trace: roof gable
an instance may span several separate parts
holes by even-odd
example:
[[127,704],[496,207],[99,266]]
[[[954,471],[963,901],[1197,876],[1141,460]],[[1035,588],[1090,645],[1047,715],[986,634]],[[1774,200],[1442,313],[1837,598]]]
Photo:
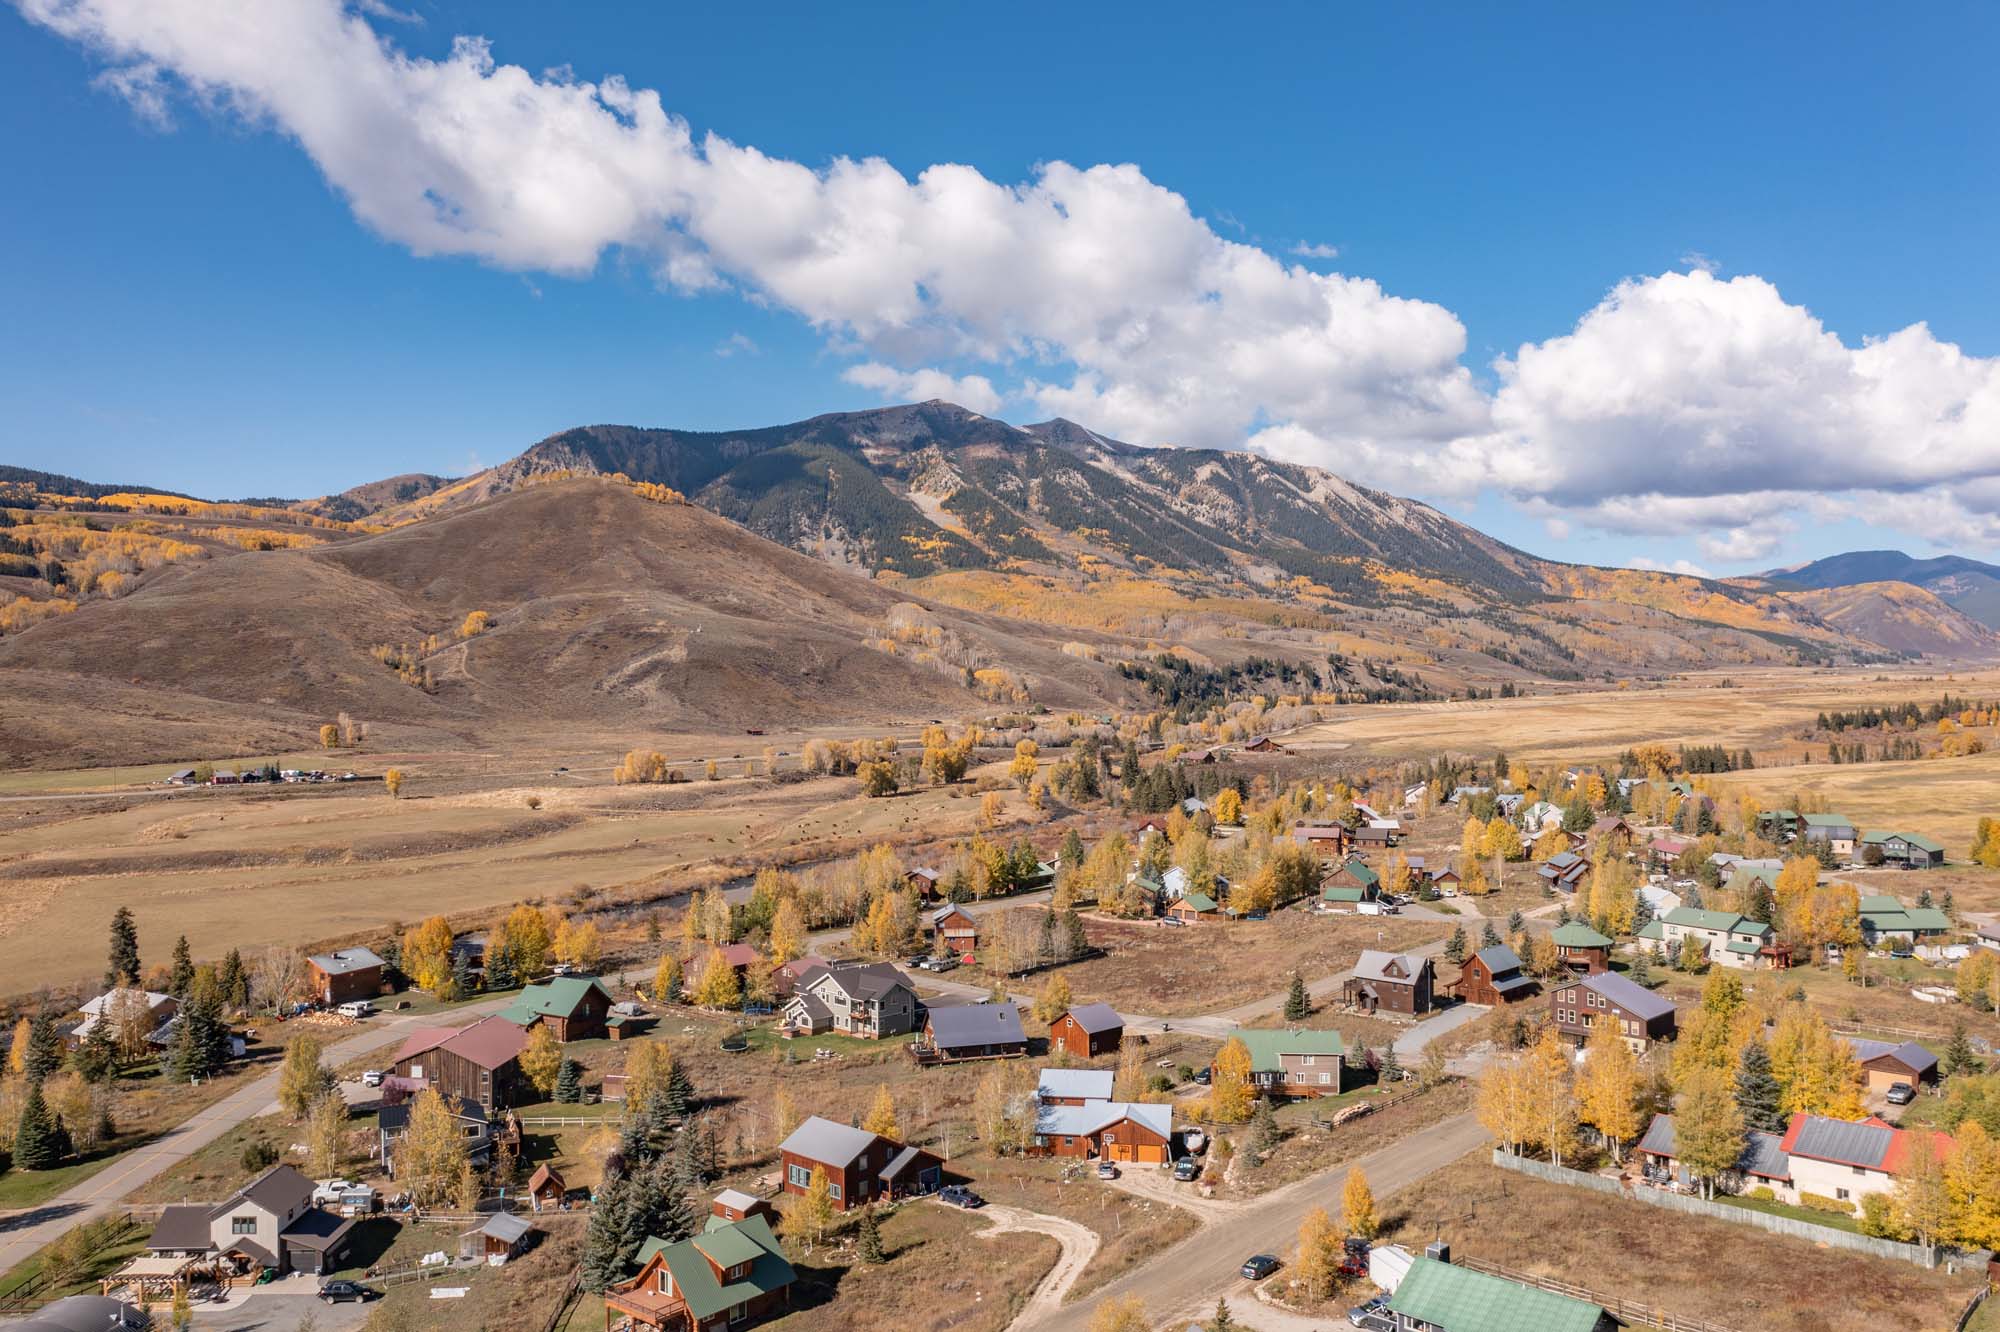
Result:
[[877,1135],[815,1115],[804,1120],[781,1144],[781,1151],[826,1165],[844,1167],[857,1158],[874,1143]]
[[1392,1311],[1451,1332],[1594,1332],[1606,1316],[1600,1306],[1424,1257],[1415,1260],[1388,1302]]

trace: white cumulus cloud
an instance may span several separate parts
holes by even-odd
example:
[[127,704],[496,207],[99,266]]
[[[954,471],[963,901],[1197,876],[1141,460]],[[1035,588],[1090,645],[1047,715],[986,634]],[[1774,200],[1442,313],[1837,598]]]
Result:
[[988,378],[981,375],[953,376],[942,370],[927,368],[907,372],[878,362],[866,362],[849,368],[841,375],[847,382],[872,390],[889,399],[901,401],[943,399],[983,414],[996,413],[1000,408],[1003,398]]

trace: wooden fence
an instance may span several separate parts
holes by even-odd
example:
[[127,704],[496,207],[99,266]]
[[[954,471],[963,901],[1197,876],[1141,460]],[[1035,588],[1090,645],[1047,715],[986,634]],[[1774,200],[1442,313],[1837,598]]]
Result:
[[1570,1283],[1520,1272],[1478,1259],[1454,1254],[1453,1260],[1458,1266],[1600,1306],[1622,1323],[1656,1328],[1666,1332],[1736,1332],[1736,1330],[1711,1320],[1684,1317],[1653,1306],[1598,1292]]
[[1983,1286],[1975,1292],[1953,1325],[1953,1332],[1965,1332],[1991,1291],[1991,1284]]

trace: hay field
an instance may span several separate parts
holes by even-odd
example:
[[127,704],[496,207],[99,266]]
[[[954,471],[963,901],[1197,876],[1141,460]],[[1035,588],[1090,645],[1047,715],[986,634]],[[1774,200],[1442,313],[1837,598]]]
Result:
[[1939,675],[1921,671],[1813,671],[1795,670],[1693,676],[1658,687],[1608,688],[1527,698],[1344,707],[1330,720],[1289,735],[1285,743],[1304,756],[1337,753],[1415,760],[1444,751],[1488,755],[1497,750],[1530,762],[1606,759],[1637,743],[1714,744],[1757,750],[1780,743],[1824,709],[1935,698],[1945,692],[1986,697],[2000,694],[2000,671]]
[[163,960],[177,934],[186,932],[196,958],[370,933],[431,914],[477,912],[531,899],[559,900],[585,885],[601,896],[650,895],[714,881],[720,867],[814,853],[842,854],[882,838],[959,836],[973,831],[981,803],[969,786],[866,801],[850,777],[780,785],[737,779],[662,787],[615,787],[605,782],[494,786],[428,795],[425,774],[416,769],[401,801],[374,786],[305,792],[196,791],[164,798],[6,806],[8,829],[0,839],[0,966],[10,992],[85,981],[102,970],[106,925],[117,906],[131,906],[138,920],[143,957]]
[[1991,751],[1967,757],[1848,765],[1812,764],[1717,775],[1717,780],[1732,788],[1752,790],[1778,800],[1797,790],[1824,795],[1832,808],[1856,821],[1865,830],[1888,828],[1918,832],[1944,841],[1948,860],[1961,861],[1969,855],[1978,817],[2000,814],[2000,752]]

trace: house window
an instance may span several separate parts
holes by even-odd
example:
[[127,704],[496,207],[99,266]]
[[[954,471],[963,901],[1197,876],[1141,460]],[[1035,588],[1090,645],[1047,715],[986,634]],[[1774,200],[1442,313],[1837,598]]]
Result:
[[801,1189],[809,1188],[811,1180],[811,1169],[807,1166],[794,1163],[788,1166],[788,1180],[791,1185]]
[[1865,1176],[1866,1172],[1865,1168],[1858,1166],[1852,1166],[1851,1169],[1855,1175]]
[[1844,1188],[1836,1188],[1836,1199],[1840,1201],[1848,1201],[1850,1197],[1849,1191]]
[[1314,1063],[1314,1055],[1307,1054],[1302,1057],[1302,1064],[1307,1067],[1311,1067]]
[[1071,1135],[1063,1135],[1063,1146],[1068,1147],[1074,1146],[1074,1137]]
[[231,1234],[236,1235],[256,1235],[258,1231],[258,1220],[255,1215],[231,1217]]
[[662,1266],[658,1273],[658,1288],[661,1294],[671,1295],[675,1292],[671,1272]]
[[1331,1079],[1331,1074],[1324,1072],[1320,1072],[1318,1081],[1322,1085],[1326,1085],[1330,1083]]
[[841,1185],[839,1183],[829,1182],[829,1194],[830,1198],[836,1201],[840,1201],[843,1197]]
[[732,1325],[740,1321],[747,1315],[747,1302],[732,1307],[729,1314],[729,1321]]

